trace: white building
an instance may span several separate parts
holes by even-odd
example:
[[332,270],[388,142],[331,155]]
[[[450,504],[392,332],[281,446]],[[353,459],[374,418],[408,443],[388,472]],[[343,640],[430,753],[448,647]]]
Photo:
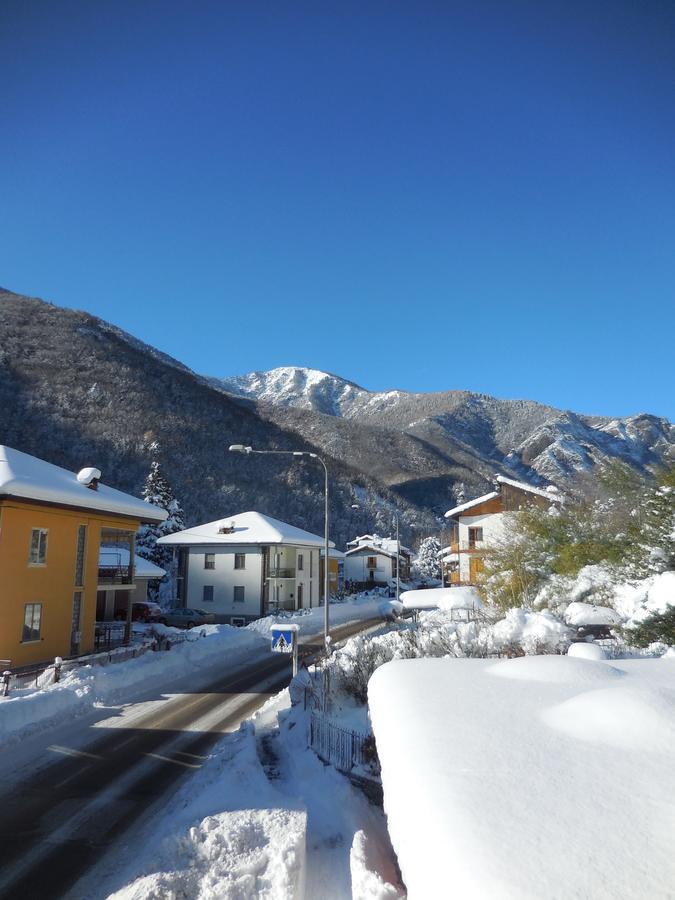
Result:
[[348,542],[345,557],[345,577],[347,581],[364,586],[388,585],[397,575],[397,568],[400,569],[400,580],[405,581],[409,575],[412,551],[392,538],[382,538],[377,535],[366,534]]
[[178,599],[182,605],[213,612],[219,621],[242,626],[276,608],[291,610],[320,606],[320,551],[325,538],[254,511],[249,511],[162,537],[158,543],[175,547],[179,552]]
[[554,486],[542,489],[498,475],[495,479],[495,489],[489,493],[457,506],[444,513],[450,524],[450,544],[440,550],[443,564],[444,584],[475,584],[484,567],[483,557],[487,549],[504,535],[505,522],[504,514],[518,510],[528,505],[547,506],[561,504],[563,499]]

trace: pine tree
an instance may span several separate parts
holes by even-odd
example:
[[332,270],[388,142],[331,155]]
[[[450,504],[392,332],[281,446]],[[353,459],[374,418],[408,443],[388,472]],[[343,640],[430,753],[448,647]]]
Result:
[[145,484],[142,496],[145,501],[166,510],[169,516],[163,522],[142,525],[136,539],[136,549],[139,555],[165,570],[167,574],[161,581],[157,589],[149,589],[153,599],[173,599],[176,575],[172,548],[156,544],[158,539],[166,535],[175,533],[184,529],[183,511],[173,492],[172,487],[163,474],[157,457],[158,445],[154,442],[150,448],[154,457]]
[[661,473],[658,483],[649,488],[644,494],[636,513],[638,520],[637,526],[639,530],[632,557],[633,575],[645,576],[675,569],[675,467]]
[[441,547],[438,539],[434,536],[429,536],[421,542],[415,561],[414,566],[415,571],[422,577],[430,579],[440,579],[440,568],[439,555]]

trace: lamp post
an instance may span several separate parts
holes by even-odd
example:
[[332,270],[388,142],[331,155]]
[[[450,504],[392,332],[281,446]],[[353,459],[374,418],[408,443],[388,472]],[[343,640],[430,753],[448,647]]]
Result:
[[324,495],[325,502],[324,517],[324,534],[325,550],[324,573],[324,640],[325,650],[327,655],[330,642],[329,625],[329,498],[328,469],[326,463],[318,454],[307,451],[261,450],[239,444],[229,445],[229,451],[247,454],[272,455],[281,455],[297,457],[309,457],[316,460],[323,466],[325,478]]

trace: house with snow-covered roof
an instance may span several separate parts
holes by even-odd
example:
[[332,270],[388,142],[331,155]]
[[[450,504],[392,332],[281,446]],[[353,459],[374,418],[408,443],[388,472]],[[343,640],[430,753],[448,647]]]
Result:
[[247,511],[159,538],[158,544],[173,547],[178,557],[178,604],[215,613],[217,621],[235,625],[244,625],[277,609],[296,610],[320,606],[320,551],[324,544],[323,537],[255,511]]
[[365,534],[348,542],[345,557],[345,577],[348,582],[363,588],[389,585],[399,574],[400,580],[405,581],[409,576],[412,551],[392,538],[384,538],[374,534]]
[[546,507],[560,505],[564,499],[555,486],[540,488],[498,474],[494,480],[494,490],[481,496],[452,508],[445,513],[445,518],[449,520],[450,532],[450,543],[440,551],[445,585],[474,585],[484,569],[484,556],[490,545],[504,536],[505,514],[531,505]]
[[[0,657],[6,667],[17,668],[90,652],[95,648],[98,597],[112,585],[117,593],[117,613],[126,623],[126,638],[131,628],[131,596],[135,589],[134,538],[141,523],[159,523],[167,517],[167,511],[101,483],[102,473],[92,466],[75,473],[10,447],[0,446]],[[125,560],[123,565],[111,567],[100,564],[106,550]]]

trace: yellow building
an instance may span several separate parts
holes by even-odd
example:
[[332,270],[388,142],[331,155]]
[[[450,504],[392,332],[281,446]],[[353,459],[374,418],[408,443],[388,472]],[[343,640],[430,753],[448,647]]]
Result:
[[[129,601],[134,587],[134,536],[142,522],[160,522],[168,516],[164,510],[100,483],[101,472],[94,468],[84,469],[77,474],[0,444],[0,658],[3,667],[20,667],[91,652],[94,648],[97,594],[111,584],[128,589]],[[101,547],[108,549],[108,558],[124,560],[126,565],[100,565]],[[128,601],[125,609],[127,620],[131,622],[131,609]]]

